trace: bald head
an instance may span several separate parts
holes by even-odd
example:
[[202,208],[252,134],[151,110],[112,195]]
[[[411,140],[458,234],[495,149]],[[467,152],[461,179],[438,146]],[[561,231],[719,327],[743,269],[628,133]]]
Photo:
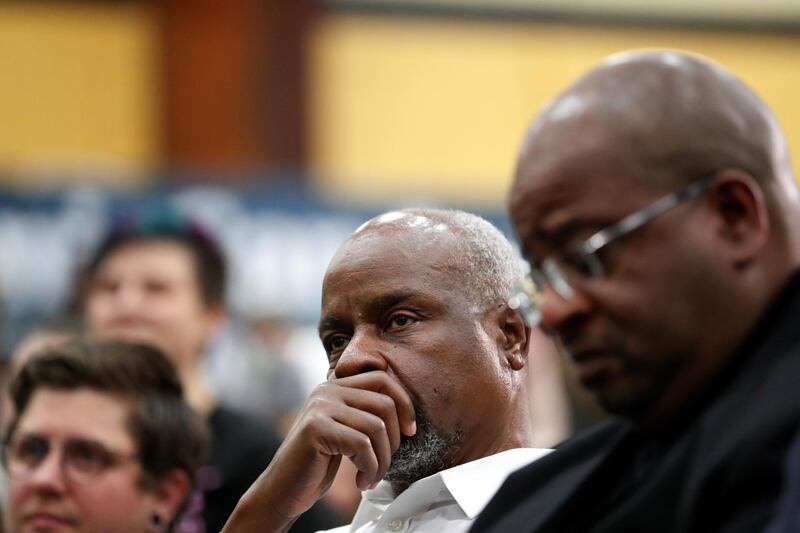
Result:
[[386,235],[400,235],[409,241],[408,247],[397,251],[406,255],[418,254],[435,247],[449,247],[448,264],[442,267],[449,269],[476,303],[487,304],[506,300],[521,276],[519,260],[507,238],[493,225],[479,216],[458,210],[434,209],[422,209],[416,208],[385,213],[366,222],[351,235],[347,242],[368,238],[381,238]]
[[628,416],[642,425],[655,426],[681,414],[725,366],[731,353],[800,263],[800,244],[798,196],[782,133],[767,106],[734,75],[704,58],[670,51],[620,53],[605,60],[544,106],[523,140],[510,200],[511,218],[526,254],[547,276],[550,288],[566,285],[571,290],[542,290],[538,303],[542,324],[557,335],[578,366],[582,381],[609,411]]
[[496,228],[479,217],[462,212],[433,209],[412,209],[381,214],[356,230],[339,249],[328,267],[323,283],[319,333],[330,363],[329,381],[375,372],[386,373],[406,390],[414,405],[418,431],[413,437],[403,438],[386,477],[398,492],[416,480],[452,466],[512,448],[529,445],[531,434],[527,395],[527,350],[530,333],[522,315],[505,304],[518,277],[518,262],[509,242]]
[[768,194],[779,196],[790,195],[795,201],[797,196],[785,141],[777,122],[763,101],[736,77],[718,65],[700,57],[672,51],[645,51],[623,53],[611,56],[587,73],[543,108],[531,126],[522,145],[517,176],[518,180],[567,151],[602,149],[609,138],[636,156],[638,169],[643,176],[654,178],[662,177],[686,181],[727,168],[741,168],[764,185]]

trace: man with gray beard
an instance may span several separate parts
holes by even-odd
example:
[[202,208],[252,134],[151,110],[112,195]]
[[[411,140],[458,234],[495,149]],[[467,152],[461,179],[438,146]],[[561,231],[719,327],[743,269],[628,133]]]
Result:
[[458,211],[415,209],[383,214],[367,222],[347,239],[331,262],[324,278],[319,332],[330,363],[327,381],[316,388],[271,464],[241,500],[223,531],[230,532],[283,531],[327,491],[344,456],[357,467],[356,484],[365,492],[352,524],[336,530],[363,533],[378,531],[466,531],[509,472],[546,454],[548,450],[530,448],[532,434],[527,395],[527,357],[530,329],[521,315],[507,304],[521,276],[510,244],[494,226],[477,216]]

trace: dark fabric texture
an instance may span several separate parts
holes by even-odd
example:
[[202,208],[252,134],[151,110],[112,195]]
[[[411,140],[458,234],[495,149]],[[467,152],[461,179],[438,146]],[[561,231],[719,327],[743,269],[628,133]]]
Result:
[[[281,443],[280,435],[255,418],[226,407],[216,407],[209,419],[212,441],[208,465],[202,468],[198,476],[198,483],[203,492],[202,516],[208,533],[219,532],[240,498],[261,473],[265,470]],[[330,510],[323,502],[319,502],[294,523],[289,532],[296,533],[310,533],[341,525]]]
[[798,432],[787,458],[784,477],[785,481],[783,493],[777,514],[767,533],[795,533],[800,532],[800,432]]
[[[800,276],[796,273],[731,359],[724,372],[678,423],[656,435],[637,434],[626,422],[612,419],[601,423],[564,443],[553,453],[511,475],[474,524],[470,532],[598,532],[687,532],[762,532],[774,514],[781,492],[784,457],[800,424]],[[795,501],[795,514],[800,500]]]

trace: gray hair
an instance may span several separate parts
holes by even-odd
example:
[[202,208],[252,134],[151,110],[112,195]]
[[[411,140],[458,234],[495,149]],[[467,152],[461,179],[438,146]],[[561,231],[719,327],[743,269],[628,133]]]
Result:
[[520,258],[509,241],[498,228],[480,216],[459,210],[427,208],[410,208],[385,213],[368,221],[354,232],[354,237],[367,230],[376,230],[386,227],[390,227],[431,233],[431,235],[449,233],[455,237],[455,249],[453,268],[463,277],[466,287],[471,291],[477,302],[489,304],[507,300],[521,277]]

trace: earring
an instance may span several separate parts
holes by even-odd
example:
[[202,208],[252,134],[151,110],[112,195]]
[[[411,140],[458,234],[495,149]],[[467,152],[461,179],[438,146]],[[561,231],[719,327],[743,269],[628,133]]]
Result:
[[163,520],[160,514],[154,512],[151,516],[150,520],[152,526],[155,531],[162,531],[163,527]]

